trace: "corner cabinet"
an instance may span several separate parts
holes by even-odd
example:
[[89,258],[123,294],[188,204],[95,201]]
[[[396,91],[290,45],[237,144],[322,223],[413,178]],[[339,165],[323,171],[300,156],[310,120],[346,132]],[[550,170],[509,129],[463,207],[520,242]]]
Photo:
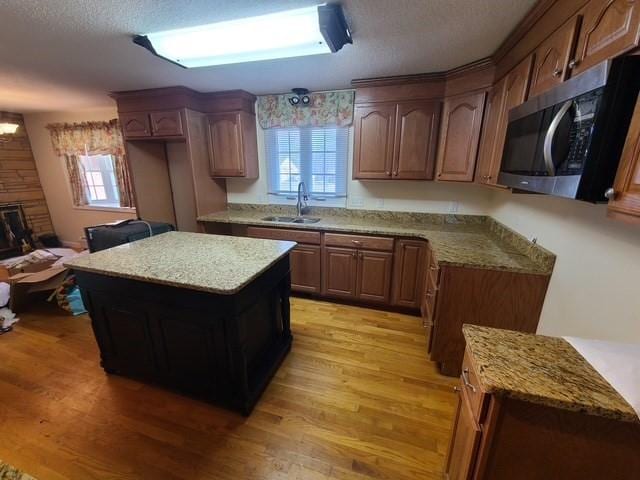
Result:
[[354,113],[355,134],[354,143],[354,160],[353,179],[402,179],[429,180],[433,178],[441,104],[439,101],[412,101],[410,102],[386,102],[356,105]]
[[396,241],[395,249],[392,297],[392,305],[416,309],[421,306],[421,301],[424,285],[424,270],[426,262],[427,248],[427,242],[418,240],[400,239]]
[[210,159],[210,171],[212,177],[231,177],[258,178],[258,163],[255,115],[244,111],[236,111],[234,112],[217,113],[207,115],[209,153]]
[[638,97],[635,108],[632,120],[626,139],[613,189],[613,197],[608,206],[608,213],[610,217],[621,220],[640,224],[640,97]]
[[437,181],[454,181],[469,182],[473,181],[474,177],[486,92],[471,94],[467,94],[446,98],[444,106],[441,133],[438,152],[437,171]]
[[576,50],[575,58],[571,64],[572,70],[572,75],[576,75],[605,60],[619,55],[640,45],[640,0],[591,0],[579,13],[582,17],[582,26]]

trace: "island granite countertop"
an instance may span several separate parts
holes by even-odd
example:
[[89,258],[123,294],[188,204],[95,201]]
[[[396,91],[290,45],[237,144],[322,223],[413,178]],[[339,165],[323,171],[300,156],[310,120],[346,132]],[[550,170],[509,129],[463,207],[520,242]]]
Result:
[[236,293],[266,270],[295,247],[295,242],[281,241],[181,232],[169,232],[72,259],[64,265],[71,269],[136,280],[219,294],[230,295]]
[[557,408],[629,422],[639,423],[640,419],[630,404],[563,338],[545,336],[465,324],[463,330],[467,346],[471,353],[478,380],[485,392]]
[[208,223],[221,223],[284,228],[358,233],[420,238],[429,241],[439,263],[443,264],[537,274],[551,274],[555,260],[555,255],[489,217],[480,215],[454,215],[402,212],[355,210],[339,208],[313,207],[309,216],[321,217],[321,221],[311,224],[297,224],[267,221],[262,218],[271,215],[295,215],[295,210],[288,206],[244,204],[230,204],[227,210],[200,216],[197,221]]

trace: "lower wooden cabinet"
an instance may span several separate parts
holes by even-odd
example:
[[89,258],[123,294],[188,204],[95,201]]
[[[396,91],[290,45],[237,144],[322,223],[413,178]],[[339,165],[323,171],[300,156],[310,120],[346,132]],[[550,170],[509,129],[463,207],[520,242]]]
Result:
[[389,299],[393,256],[392,252],[379,252],[346,248],[324,247],[324,266],[323,270],[324,284],[322,294],[330,296],[373,303],[388,303]]
[[298,245],[290,252],[291,278],[291,290],[312,293],[320,293],[321,289],[321,247],[314,245]]
[[358,251],[358,263],[356,295],[356,299],[361,301],[377,303],[389,303],[393,255],[394,254],[390,252]]
[[464,480],[471,479],[481,435],[481,430],[474,417],[466,394],[462,387],[458,387],[459,393],[458,403],[447,461],[446,472],[446,478],[449,480]]
[[424,271],[427,248],[427,242],[415,240],[400,239],[396,241],[394,261],[394,265],[392,293],[392,304],[398,306],[412,308],[420,308],[425,279]]
[[357,279],[357,265],[358,263],[357,250],[348,248],[325,247],[323,252],[324,256],[323,269],[323,285],[322,294],[343,298],[352,299],[356,297]]

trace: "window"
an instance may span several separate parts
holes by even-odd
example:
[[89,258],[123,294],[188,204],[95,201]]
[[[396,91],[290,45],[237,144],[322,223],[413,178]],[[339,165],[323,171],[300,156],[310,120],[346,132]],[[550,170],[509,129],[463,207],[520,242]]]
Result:
[[342,197],[346,196],[346,181],[349,127],[303,127],[301,128],[278,128],[265,130],[265,137],[267,158],[269,193],[279,195],[296,195],[299,182],[304,181],[311,198]]
[[86,181],[87,197],[90,206],[116,207],[120,207],[120,201],[117,183],[114,168],[114,160],[112,155],[81,155],[80,159],[83,168]]

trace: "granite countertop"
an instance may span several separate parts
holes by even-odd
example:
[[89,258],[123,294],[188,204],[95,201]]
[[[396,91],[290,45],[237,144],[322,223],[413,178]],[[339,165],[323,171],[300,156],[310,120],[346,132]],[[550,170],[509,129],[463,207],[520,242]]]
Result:
[[72,259],[64,264],[72,269],[184,288],[219,294],[234,294],[245,286],[285,255],[295,246],[295,242],[281,241],[181,232],[169,232],[163,234]]
[[502,270],[525,273],[551,274],[556,256],[489,217],[477,215],[448,215],[421,213],[351,210],[340,208],[323,208],[313,207],[309,216],[321,217],[320,222],[311,224],[297,224],[267,221],[262,219],[269,215],[295,215],[295,210],[287,206],[248,205],[232,204],[227,210],[202,216],[197,219],[202,222],[227,223],[286,228],[346,232],[421,238],[429,241],[439,263],[443,264]]
[[639,418],[633,408],[624,399],[565,339],[472,325],[463,325],[463,331],[482,389],[488,393],[499,395],[558,408],[630,422],[640,422]]

